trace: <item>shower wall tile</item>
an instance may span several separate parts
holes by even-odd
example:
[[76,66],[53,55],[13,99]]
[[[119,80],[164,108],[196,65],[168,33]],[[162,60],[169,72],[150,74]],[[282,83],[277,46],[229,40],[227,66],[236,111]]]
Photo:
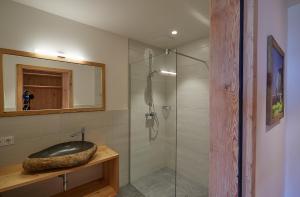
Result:
[[[25,139],[28,139],[40,137],[47,135],[55,135],[59,133],[60,131],[60,116],[56,115],[51,115],[49,116],[20,116],[13,118],[0,118],[1,131],[1,135],[4,136],[10,135],[15,136],[15,139],[16,143],[21,141]],[[30,130],[30,132],[27,131]]]
[[165,167],[168,160],[165,156],[170,154],[168,152],[167,154],[165,130],[167,124],[163,113],[162,106],[166,105],[166,77],[156,73],[152,79],[153,98],[154,100],[156,113],[158,114],[159,124],[159,131],[157,139],[154,141],[149,142],[149,131],[145,126],[145,113],[147,113],[149,109],[144,100],[144,94],[147,83],[147,76],[149,72],[149,60],[144,58],[144,53],[146,48],[151,48],[155,54],[152,63],[152,71],[158,71],[166,67],[166,60],[162,50],[134,41],[129,41],[130,81],[130,87],[131,115],[130,119],[131,123],[130,125],[131,133],[131,181],[133,182],[142,177],[150,174],[160,169]]
[[[177,58],[177,173],[182,176],[206,188],[208,187],[209,157],[208,159],[209,147],[209,94],[208,70],[205,64],[191,59],[179,56]],[[200,40],[178,48],[179,52],[205,60],[207,60],[209,56],[209,49],[208,40]],[[166,81],[167,91],[167,102],[176,105],[176,91],[174,91],[176,84],[171,81]],[[176,112],[172,111],[169,121],[169,125],[167,122],[166,134],[171,136],[175,129],[171,121],[176,121]],[[175,139],[170,138],[167,143],[168,149],[173,150],[174,143],[176,143]],[[175,161],[171,156],[168,164],[171,169]]]
[[[209,60],[209,40],[207,39],[202,39],[200,40],[191,42],[191,43],[186,44],[183,46],[177,48],[178,52],[180,52],[188,55],[194,57],[207,61]],[[194,64],[195,62],[195,61],[188,58],[181,58],[177,60],[180,65],[188,65],[191,63]],[[202,63],[197,62],[197,63],[202,64]],[[190,63],[188,63],[189,61]]]
[[[153,79],[153,98],[155,102],[155,106],[156,112],[158,116],[159,122],[159,131],[158,136],[156,140],[151,142],[149,140],[149,130],[145,126],[145,115],[148,111],[148,107],[144,100],[144,93],[146,86],[146,79],[131,78],[131,127],[131,176],[132,182],[159,169],[165,167],[165,148],[164,150],[165,121],[161,110],[163,105],[165,105],[165,84],[164,80],[158,79]],[[146,70],[143,72],[147,72]]]
[[164,51],[162,49],[152,46],[148,45],[138,41],[133,40],[129,40],[129,63],[132,64],[136,64],[140,62],[144,62],[144,57],[145,49],[147,48],[151,48],[154,54],[152,55],[156,56],[162,54],[163,54]]
[[[120,186],[128,184],[129,176],[129,124],[128,110],[117,110],[115,111],[79,113],[74,113],[60,114],[16,117],[14,118],[0,118],[1,132],[2,136],[11,135],[15,137],[15,145],[0,147],[0,166],[4,166],[21,162],[30,154],[58,143],[74,140],[81,140],[81,135],[71,138],[70,135],[79,131],[82,126],[86,127],[87,131],[85,136],[87,141],[91,141],[99,145],[106,144],[115,150],[120,153]],[[20,193],[39,188],[33,185],[32,188],[27,187],[26,188],[15,191]],[[83,172],[79,175],[88,179],[91,178],[89,173]],[[4,196],[19,196],[15,193],[7,192]],[[52,191],[54,195],[55,193],[60,192],[54,188]],[[61,186],[61,182],[53,184]],[[101,177],[101,173],[99,173],[97,177]],[[47,188],[47,184],[42,186]],[[61,181],[59,179],[55,181]]]
[[176,139],[177,135],[176,130],[176,102],[176,82],[177,81],[172,78],[168,78],[166,82],[166,96],[167,104],[172,108],[170,109],[168,118],[166,121],[166,154],[167,152],[166,157],[167,161],[166,166],[171,169],[175,171],[176,163]]
[[[120,184],[123,185],[127,185],[125,184],[129,183],[129,138],[128,121],[126,124],[122,124],[116,125],[113,127],[113,133],[111,143],[111,147],[115,150],[120,154],[120,160],[119,160],[122,165],[120,165],[120,172],[124,172],[120,174]],[[129,119],[127,118],[126,118],[127,120]]]

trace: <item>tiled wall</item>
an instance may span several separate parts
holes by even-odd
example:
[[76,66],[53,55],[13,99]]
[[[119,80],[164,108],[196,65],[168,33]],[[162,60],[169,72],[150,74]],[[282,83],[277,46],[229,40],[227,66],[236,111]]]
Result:
[[[72,140],[80,140],[81,136],[73,138],[70,137],[71,134],[80,130],[83,126],[87,128],[86,139],[100,145],[106,144],[116,150],[120,155],[120,184],[124,185],[128,183],[129,171],[128,161],[129,155],[129,141],[128,118],[128,110],[121,110],[119,111],[96,112],[78,113],[58,114],[48,115],[0,118],[1,131],[1,135],[6,136],[14,135],[15,139],[15,144],[11,146],[0,147],[0,166],[8,165],[22,162],[26,156],[32,153],[55,144]],[[45,196],[45,191],[49,195],[62,191],[62,184],[60,179],[57,178],[52,180],[17,189],[3,194],[3,196],[28,196],[34,196]],[[102,176],[101,172],[101,168],[87,169],[81,173],[77,173],[69,177],[70,188],[82,183]]]
[[[178,122],[177,129],[177,173],[190,179],[200,185],[207,188],[208,186],[209,158],[209,93],[208,70],[205,64],[199,62],[182,56],[178,56],[177,61],[178,62],[177,69],[178,76],[177,87],[177,118]],[[178,48],[178,51],[203,60],[208,60],[209,54],[209,46],[207,40],[200,40]]]
[[[167,102],[175,109],[176,107],[176,93],[177,95],[177,173],[182,176],[206,188],[208,187],[209,157],[209,118],[209,95],[208,72],[207,65],[197,61],[178,55],[177,58],[177,94],[176,91],[176,85],[173,81],[167,80],[166,93]],[[168,167],[174,169],[176,149],[173,148],[176,141],[174,133],[176,126],[172,123],[176,121],[176,112],[172,110],[169,119],[167,120],[166,135],[166,148],[170,154],[165,156],[168,157]],[[199,40],[192,43],[179,47],[177,50],[182,53],[207,61],[209,56],[209,45],[208,40]],[[171,65],[173,59],[169,59]]]
[[164,66],[166,62],[165,57],[162,50],[134,41],[129,41],[130,79],[131,126],[131,181],[133,182],[140,178],[166,166],[167,161],[165,156],[167,155],[165,148],[165,134],[166,120],[163,115],[162,106],[166,105],[166,79],[158,74],[153,77],[153,94],[156,112],[157,112],[159,120],[159,132],[156,140],[149,142],[149,131],[145,126],[145,115],[148,111],[148,107],[144,100],[144,93],[146,86],[147,77],[149,68],[147,60],[144,60],[144,53],[146,48],[152,48],[154,53],[153,64],[153,70],[158,70]]

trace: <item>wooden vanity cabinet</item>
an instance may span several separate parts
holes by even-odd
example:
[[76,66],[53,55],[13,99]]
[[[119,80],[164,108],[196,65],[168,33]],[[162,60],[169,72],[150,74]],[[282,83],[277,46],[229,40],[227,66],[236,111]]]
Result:
[[[31,174],[23,171],[22,164],[13,165],[5,167],[0,167],[0,195],[10,191],[11,190],[22,187],[39,182],[45,181],[54,178],[59,177],[73,173],[79,172],[84,169],[91,167],[96,166],[102,167],[103,173],[101,178],[79,186],[74,188],[67,188],[67,190],[63,192],[56,194],[55,197],[115,197],[119,190],[119,154],[105,145],[98,146],[97,151],[91,160],[86,164],[76,167],[58,170],[54,170],[38,173]],[[63,185],[62,188],[63,191]]]

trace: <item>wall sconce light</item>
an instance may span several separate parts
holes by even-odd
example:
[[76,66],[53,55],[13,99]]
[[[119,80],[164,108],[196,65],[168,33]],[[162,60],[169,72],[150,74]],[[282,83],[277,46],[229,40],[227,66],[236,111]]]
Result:
[[64,59],[70,59],[75,60],[82,61],[85,59],[82,56],[70,54],[65,54],[64,52],[60,51],[57,52],[43,49],[35,49],[35,53],[41,54],[42,55],[53,56]]

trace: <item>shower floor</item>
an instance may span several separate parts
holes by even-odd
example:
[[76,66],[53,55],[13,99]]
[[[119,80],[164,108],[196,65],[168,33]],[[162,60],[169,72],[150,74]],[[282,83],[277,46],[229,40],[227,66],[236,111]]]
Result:
[[[163,168],[149,175],[143,177],[132,183],[133,186],[129,185],[121,188],[120,197],[144,197],[142,196],[149,197],[175,197],[175,172],[168,168]],[[177,197],[208,197],[208,193],[207,189],[181,176],[177,176]]]
[[118,197],[146,197],[141,193],[134,187],[130,184],[127,185],[122,187],[121,187],[119,192],[117,196]]

